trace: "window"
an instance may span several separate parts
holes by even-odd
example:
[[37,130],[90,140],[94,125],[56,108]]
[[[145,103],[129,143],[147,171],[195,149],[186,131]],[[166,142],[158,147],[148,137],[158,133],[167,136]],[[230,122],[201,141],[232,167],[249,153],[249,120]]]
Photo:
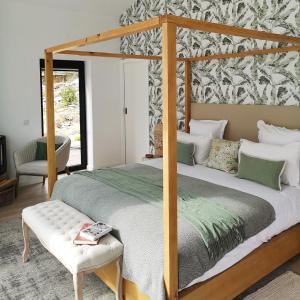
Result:
[[[53,60],[54,76],[54,95],[56,135],[60,135],[69,136],[71,140],[71,148],[69,161],[67,165],[71,171],[85,169],[87,165],[87,151],[86,128],[86,112],[85,89],[85,78],[84,61],[77,61]],[[40,63],[41,91],[42,130],[42,135],[46,135],[47,130],[46,115],[45,82],[44,74],[45,68],[44,60],[41,58]]]

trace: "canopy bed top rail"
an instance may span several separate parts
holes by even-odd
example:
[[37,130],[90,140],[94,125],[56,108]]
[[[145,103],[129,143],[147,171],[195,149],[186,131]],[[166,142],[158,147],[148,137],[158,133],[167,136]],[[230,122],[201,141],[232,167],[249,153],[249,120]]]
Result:
[[161,56],[138,55],[134,54],[129,54],[113,53],[103,52],[85,51],[68,50],[58,53],[61,54],[69,55],[86,56],[98,57],[107,58],[112,58],[129,59],[133,59],[152,60],[161,60]]
[[300,44],[300,38],[297,37],[256,30],[243,28],[234,26],[192,19],[170,15],[165,15],[157,17],[151,19],[126,26],[109,31],[90,36],[45,49],[46,53],[57,53],[76,48],[93,44],[142,32],[161,27],[163,23],[172,23],[179,27],[182,27],[207,32],[229,35],[263,40],[267,40],[277,42],[282,42],[296,44]]
[[205,21],[200,20],[196,20],[184,17],[177,16],[171,15],[165,15],[161,17],[162,22],[170,22],[175,24],[180,27],[206,32],[243,37],[256,39],[261,40],[265,40],[277,42],[283,42],[296,44],[300,44],[300,38],[298,37],[291,36],[256,30],[222,24]]
[[52,47],[46,49],[46,52],[58,53],[66,50],[70,50],[75,48],[89,45],[122,37],[149,30],[161,27],[161,17],[155,17],[155,18],[123,27],[122,27],[105,32],[83,38],[59,45]]
[[280,53],[287,52],[300,51],[300,45],[294,45],[296,46],[281,47],[277,48],[263,49],[259,49],[253,50],[234,53],[215,54],[211,55],[205,56],[194,57],[186,59],[186,61],[194,62],[199,61],[204,61],[218,59],[239,58],[251,56],[265,55],[270,54]]
[[[212,60],[217,59],[240,58],[250,56],[255,56],[262,55],[279,53],[296,51],[300,51],[300,45],[295,45],[293,46],[281,47],[277,48],[263,49],[259,49],[247,51],[231,53],[217,54],[202,56],[186,58],[182,57],[177,57],[176,60],[180,62],[191,62]],[[131,59],[154,60],[160,60],[163,58],[160,56],[138,55],[134,54],[125,54],[117,53],[101,52],[87,51],[69,50],[66,50],[58,53],[59,54],[70,55],[83,56],[87,56],[107,58]]]

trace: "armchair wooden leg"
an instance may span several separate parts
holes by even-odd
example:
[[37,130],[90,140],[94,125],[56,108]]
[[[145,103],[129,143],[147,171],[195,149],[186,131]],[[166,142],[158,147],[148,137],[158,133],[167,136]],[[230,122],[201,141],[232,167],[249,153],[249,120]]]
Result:
[[43,176],[43,187],[45,184],[46,176]]
[[122,300],[123,298],[123,285],[122,268],[122,255],[116,262],[117,267],[116,290],[116,300]]
[[65,171],[67,175],[70,175],[70,172],[69,167],[66,166]]
[[82,300],[83,298],[83,287],[84,273],[82,272],[77,273],[73,274],[73,280],[75,295],[75,300]]
[[29,228],[27,224],[25,223],[23,219],[22,220],[22,227],[23,233],[24,245],[24,249],[22,257],[23,257],[23,263],[24,263],[28,260],[29,250]]

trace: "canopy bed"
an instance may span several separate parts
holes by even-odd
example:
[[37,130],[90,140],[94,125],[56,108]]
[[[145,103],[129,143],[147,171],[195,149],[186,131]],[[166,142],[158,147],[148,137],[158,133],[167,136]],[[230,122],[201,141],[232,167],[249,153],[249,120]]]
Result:
[[[78,55],[83,56],[162,60],[163,68],[163,206],[164,254],[163,258],[164,266],[164,284],[167,299],[232,299],[267,274],[286,261],[300,252],[300,225],[296,225],[273,238],[259,247],[250,254],[229,268],[202,282],[198,283],[179,291],[178,261],[177,180],[176,135],[177,126],[176,119],[176,61],[181,61],[185,63],[185,129],[188,133],[191,116],[195,119],[228,119],[230,125],[224,137],[236,140],[242,138],[255,139],[257,135],[255,125],[258,120],[262,119],[275,124],[292,128],[300,129],[300,108],[227,105],[218,105],[216,109],[215,105],[197,104],[191,104],[191,63],[195,61],[241,57],[293,51],[300,51],[300,38],[218,24],[169,15],[165,15],[156,18],[49,48],[45,49],[46,77],[47,119],[48,185],[49,196],[51,196],[56,179],[54,105],[53,80],[53,54],[59,54]],[[182,27],[190,29],[250,38],[288,43],[293,45],[287,47],[258,50],[236,53],[219,54],[199,57],[181,58],[176,57],[176,27]],[[163,39],[162,44],[162,56],[154,56],[134,55],[72,50],[76,48],[140,32],[150,30],[155,28],[162,28]],[[123,292],[125,299],[144,300],[149,298],[139,290],[135,283],[125,280]],[[103,270],[95,273],[112,288],[116,271],[112,265]]]

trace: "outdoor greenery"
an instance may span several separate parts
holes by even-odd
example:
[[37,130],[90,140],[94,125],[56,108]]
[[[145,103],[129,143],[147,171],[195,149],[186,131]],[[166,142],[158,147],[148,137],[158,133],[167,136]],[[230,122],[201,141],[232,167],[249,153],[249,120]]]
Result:
[[79,102],[78,95],[77,97],[77,92],[75,87],[70,86],[70,87],[65,88],[60,91],[59,95],[61,98],[61,104],[63,107],[67,107],[70,105],[77,105]]
[[[80,134],[79,94],[79,83],[78,72],[74,71],[54,70],[54,91],[55,113],[55,124],[56,134],[59,135],[68,136],[71,140],[71,150],[70,154],[69,165],[79,165],[81,160],[80,155],[80,149],[81,145]],[[46,132],[45,123],[46,117],[46,102],[45,95],[46,93],[45,88],[44,71],[42,75],[43,83],[43,104],[44,126],[45,134]]]
[[80,134],[75,134],[74,139],[75,141],[80,142],[81,139]]

